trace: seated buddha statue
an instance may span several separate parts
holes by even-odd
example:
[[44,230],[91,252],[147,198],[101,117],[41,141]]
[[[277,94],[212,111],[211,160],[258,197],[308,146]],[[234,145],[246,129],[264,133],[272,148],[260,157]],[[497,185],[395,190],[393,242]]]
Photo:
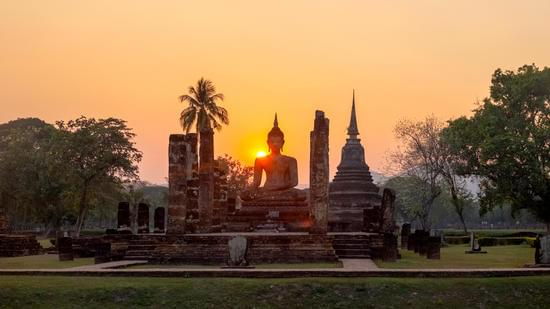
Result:
[[[267,143],[269,148],[269,152],[268,156],[256,158],[254,166],[254,176],[251,189],[245,190],[241,196],[242,201],[302,201],[306,200],[306,194],[304,191],[294,188],[298,183],[297,159],[281,154],[284,143],[284,134],[278,126],[277,114],[275,115],[274,126],[268,134]],[[266,175],[266,180],[262,188],[260,187],[262,179],[263,171]]]

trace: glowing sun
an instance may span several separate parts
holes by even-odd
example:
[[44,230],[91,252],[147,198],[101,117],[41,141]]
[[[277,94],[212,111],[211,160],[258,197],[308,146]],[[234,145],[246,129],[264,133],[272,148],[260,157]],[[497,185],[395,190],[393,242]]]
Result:
[[258,151],[257,150],[256,157],[264,157],[268,154],[264,151],[262,150]]

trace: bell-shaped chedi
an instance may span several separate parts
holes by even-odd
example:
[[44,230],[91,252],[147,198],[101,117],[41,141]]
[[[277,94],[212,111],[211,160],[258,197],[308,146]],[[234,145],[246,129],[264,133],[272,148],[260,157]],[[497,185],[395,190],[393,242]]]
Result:
[[361,231],[363,227],[363,208],[380,207],[381,199],[378,193],[379,189],[373,182],[369,167],[365,160],[365,151],[358,137],[359,133],[357,123],[355,103],[355,96],[353,92],[352,106],[350,122],[347,132],[348,136],[346,143],[342,149],[341,161],[337,168],[336,175],[330,185],[329,194],[330,205],[329,208],[329,229],[332,231]]

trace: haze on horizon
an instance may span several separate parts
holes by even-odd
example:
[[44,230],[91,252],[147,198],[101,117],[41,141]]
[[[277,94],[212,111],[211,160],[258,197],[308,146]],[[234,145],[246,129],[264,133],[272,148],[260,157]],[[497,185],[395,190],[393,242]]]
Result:
[[125,119],[137,135],[137,147],[145,153],[140,168],[141,179],[162,184],[167,176],[168,134],[181,132],[178,113],[185,107],[176,99],[201,77],[209,78],[226,97],[223,106],[229,110],[230,124],[215,135],[215,155],[227,153],[250,166],[257,151],[267,150],[265,142],[276,111],[286,140],[284,152],[298,159],[300,184],[308,183],[309,155],[309,133],[312,129],[315,109],[324,110],[330,121],[330,166],[333,175],[340,160],[340,150],[345,141],[351,106],[352,89],[356,90],[358,125],[368,164],[375,171],[385,170],[385,154],[395,146],[392,130],[396,122],[401,118],[421,119],[432,113],[443,120],[469,114],[477,101],[488,95],[491,75],[497,68],[516,70],[520,65],[534,63],[541,67],[550,65],[550,24],[547,20],[550,7],[549,1],[435,1],[282,1],[266,4],[255,1],[114,1],[0,1],[0,123],[23,117],[38,117],[49,122],[72,119],[82,115],[89,117],[115,117]]

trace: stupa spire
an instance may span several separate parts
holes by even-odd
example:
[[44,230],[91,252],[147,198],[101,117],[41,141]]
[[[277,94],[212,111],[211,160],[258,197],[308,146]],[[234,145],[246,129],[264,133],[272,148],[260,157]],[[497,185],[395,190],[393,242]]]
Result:
[[350,139],[357,139],[357,135],[359,135],[357,124],[355,106],[355,91],[353,90],[352,104],[352,108],[349,126],[347,130],[347,134],[349,135]]

